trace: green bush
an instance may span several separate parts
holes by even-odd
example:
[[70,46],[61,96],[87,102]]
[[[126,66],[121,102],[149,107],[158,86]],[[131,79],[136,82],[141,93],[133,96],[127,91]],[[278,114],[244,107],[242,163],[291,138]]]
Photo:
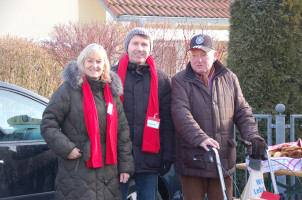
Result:
[[285,105],[286,109],[286,114],[301,113],[302,109],[302,47],[301,15],[302,5],[302,1],[296,0],[265,0],[261,1],[255,0],[235,0],[231,5],[230,32],[227,65],[231,69],[238,75],[244,95],[247,100],[253,108],[255,113],[260,113],[271,114],[275,113],[274,109],[276,104],[281,103]]
[[[276,114],[275,109],[276,104],[281,103],[285,105],[286,109],[285,115],[302,113],[302,31],[301,24],[302,0],[234,0],[230,6],[230,29],[227,66],[238,76],[244,96],[253,109],[253,113],[262,114]],[[242,193],[245,184],[245,179],[242,170],[237,170],[237,184]],[[244,162],[244,156],[242,144],[237,147],[238,156],[237,162]],[[264,128],[260,126],[260,134],[267,139],[267,134]],[[289,116],[285,119],[289,120]]]

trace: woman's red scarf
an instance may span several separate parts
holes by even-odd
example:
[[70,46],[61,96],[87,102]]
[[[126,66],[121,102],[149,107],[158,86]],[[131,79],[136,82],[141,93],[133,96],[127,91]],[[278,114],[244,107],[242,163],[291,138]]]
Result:
[[[157,153],[159,152],[160,147],[159,128],[154,128],[147,126],[148,120],[152,118],[158,120],[159,114],[158,92],[158,82],[157,73],[154,61],[154,59],[152,56],[148,56],[146,60],[150,67],[151,79],[151,84],[150,93],[147,112],[145,123],[143,139],[143,144],[142,149],[144,152]],[[129,58],[127,54],[125,54],[120,61],[119,64],[117,73],[121,79],[123,86],[124,86],[125,79]],[[123,102],[123,96],[124,95],[120,96],[121,101]]]
[[[82,86],[83,94],[83,102],[84,116],[87,129],[89,137],[91,142],[90,153],[90,157],[87,162],[87,166],[91,168],[97,168],[103,166],[102,160],[102,156],[100,138],[99,125],[98,116],[94,99],[91,89],[88,83],[85,75],[83,75],[84,82]],[[105,164],[109,164],[114,165],[117,163],[117,113],[116,109],[108,82],[107,81],[104,90],[104,96],[107,107],[107,122],[106,145],[106,159]]]

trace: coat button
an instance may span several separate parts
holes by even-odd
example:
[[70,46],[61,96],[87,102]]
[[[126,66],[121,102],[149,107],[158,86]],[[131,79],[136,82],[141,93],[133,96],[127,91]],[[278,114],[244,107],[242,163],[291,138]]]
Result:
[[216,104],[214,100],[212,103],[214,106]]
[[105,179],[104,182],[105,185],[107,186],[109,182],[109,181]]

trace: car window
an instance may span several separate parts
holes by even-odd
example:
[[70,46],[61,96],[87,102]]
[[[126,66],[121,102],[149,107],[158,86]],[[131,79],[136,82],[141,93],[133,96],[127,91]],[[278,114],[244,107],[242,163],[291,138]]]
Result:
[[42,114],[46,106],[42,104],[31,99],[15,93],[7,91],[0,90],[0,141],[11,141],[34,140],[41,140],[43,139],[40,133],[40,125],[42,117]]

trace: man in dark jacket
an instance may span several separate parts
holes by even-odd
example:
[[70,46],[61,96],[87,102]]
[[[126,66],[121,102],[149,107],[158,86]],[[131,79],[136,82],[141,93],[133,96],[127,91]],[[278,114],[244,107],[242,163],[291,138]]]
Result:
[[[117,72],[121,79],[124,86],[124,96],[121,98],[130,129],[130,136],[132,140],[135,169],[134,179],[136,183],[137,195],[138,199],[143,200],[156,200],[158,187],[158,174],[163,175],[169,171],[170,167],[174,160],[173,144],[174,132],[170,109],[171,99],[171,83],[167,74],[162,70],[155,67],[154,60],[150,53],[152,49],[152,40],[149,32],[143,28],[134,28],[128,34],[125,40],[125,49],[126,53],[121,59],[118,65],[114,66],[112,70]],[[122,184],[123,194],[123,199],[126,199],[129,185],[129,180],[127,184]]]
[[[264,140],[259,136],[257,126],[253,117],[251,108],[244,98],[237,78],[235,74],[221,64],[217,59],[217,53],[214,49],[214,43],[210,36],[202,34],[193,37],[190,44],[190,61],[185,69],[175,75],[172,79],[172,101],[171,105],[173,122],[174,122],[176,131],[176,152],[175,167],[180,176],[184,198],[186,200],[198,200],[203,199],[206,193],[209,200],[217,200],[223,199],[222,191],[218,173],[217,165],[214,163],[206,163],[204,159],[205,152],[210,150],[207,145],[217,148],[222,165],[231,175],[235,172],[236,150],[236,143],[234,139],[234,122],[239,130],[243,139],[252,143],[254,148],[250,156],[258,157],[264,154],[264,150],[267,146]],[[230,199],[232,198],[232,180],[224,172],[224,179],[226,187],[226,191]],[[193,161],[193,155],[199,155],[199,161]]]

